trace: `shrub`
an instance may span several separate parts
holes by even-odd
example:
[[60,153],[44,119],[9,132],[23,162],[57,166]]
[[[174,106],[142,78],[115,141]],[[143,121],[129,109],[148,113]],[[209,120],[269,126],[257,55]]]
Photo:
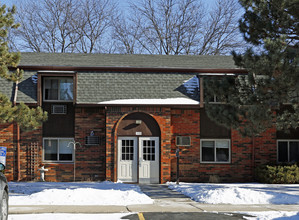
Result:
[[295,164],[293,165],[263,165],[256,168],[255,177],[258,182],[275,184],[290,184],[299,183],[299,167]]

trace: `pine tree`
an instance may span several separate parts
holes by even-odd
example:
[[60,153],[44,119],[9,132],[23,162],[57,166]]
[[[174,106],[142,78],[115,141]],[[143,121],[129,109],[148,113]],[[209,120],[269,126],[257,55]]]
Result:
[[[17,66],[20,61],[20,53],[13,53],[9,52],[7,38],[9,30],[18,28],[19,25],[14,23],[14,15],[16,8],[12,7],[11,9],[7,9],[5,5],[0,6],[0,77],[15,83],[15,101],[17,97],[17,92],[18,84],[22,78],[23,74],[23,71],[18,69]],[[47,113],[42,111],[41,107],[34,108],[30,108],[23,103],[16,105],[16,103],[12,103],[5,95],[0,93],[0,123],[4,123],[17,122],[23,130],[30,130],[38,128],[47,118]],[[16,72],[10,72],[8,67],[16,68]]]
[[236,129],[249,136],[258,134],[275,125],[278,130],[288,131],[299,128],[299,37],[299,0],[239,0],[245,12],[239,22],[239,27],[246,41],[252,45],[245,53],[240,54],[232,52],[236,66],[248,70],[248,75],[231,76],[222,78],[210,77],[205,77],[206,101],[214,94],[225,104],[215,105],[207,103],[206,108],[207,112],[211,119],[218,123],[227,127]]

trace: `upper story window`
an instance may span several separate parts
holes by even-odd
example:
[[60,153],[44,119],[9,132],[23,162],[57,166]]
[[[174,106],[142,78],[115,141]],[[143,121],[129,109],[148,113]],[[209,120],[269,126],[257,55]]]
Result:
[[63,101],[72,101],[73,99],[73,78],[71,77],[56,78],[54,77],[45,77],[44,80],[44,84],[43,95],[44,101],[58,101],[56,100]]

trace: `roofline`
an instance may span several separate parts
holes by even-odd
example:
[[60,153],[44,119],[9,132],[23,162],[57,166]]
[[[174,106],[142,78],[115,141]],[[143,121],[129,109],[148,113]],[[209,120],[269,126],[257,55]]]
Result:
[[125,107],[123,106],[130,107],[141,107],[139,106],[146,107],[163,107],[180,108],[187,108],[198,109],[200,108],[200,104],[106,104],[88,103],[76,103],[76,106],[81,107]]
[[[101,67],[90,66],[92,67],[86,66],[49,66],[29,65],[21,65],[17,67],[24,70],[50,71],[106,71],[127,72],[178,72],[199,73],[230,73],[247,74],[247,70],[238,68],[230,69],[212,69],[202,68],[198,69],[190,68],[184,68],[154,67],[150,67],[146,68],[142,67],[109,67],[105,66]],[[17,68],[14,68],[10,67],[11,71],[12,70]]]

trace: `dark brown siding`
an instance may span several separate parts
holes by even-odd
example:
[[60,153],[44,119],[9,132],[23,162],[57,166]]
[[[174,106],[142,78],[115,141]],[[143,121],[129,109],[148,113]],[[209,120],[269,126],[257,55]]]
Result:
[[[75,116],[74,111],[74,107],[73,103],[54,103],[44,102],[43,105],[43,109],[48,112],[48,121],[43,124],[43,136],[46,137],[73,137],[74,135],[74,120]],[[67,114],[51,114],[51,108],[52,104],[67,105]]]
[[[142,113],[136,112],[138,113],[134,113],[130,114],[123,119],[120,124],[118,130],[118,135],[121,136],[135,136],[137,131],[138,132],[142,132],[142,136],[160,136],[160,130],[158,125],[156,121],[150,116],[144,113]],[[140,120],[142,124],[136,124],[136,120]]]
[[200,132],[201,130],[200,137],[203,138],[230,138],[231,136],[231,130],[224,127],[217,124],[208,118],[208,117],[204,109],[201,109],[200,112]]

